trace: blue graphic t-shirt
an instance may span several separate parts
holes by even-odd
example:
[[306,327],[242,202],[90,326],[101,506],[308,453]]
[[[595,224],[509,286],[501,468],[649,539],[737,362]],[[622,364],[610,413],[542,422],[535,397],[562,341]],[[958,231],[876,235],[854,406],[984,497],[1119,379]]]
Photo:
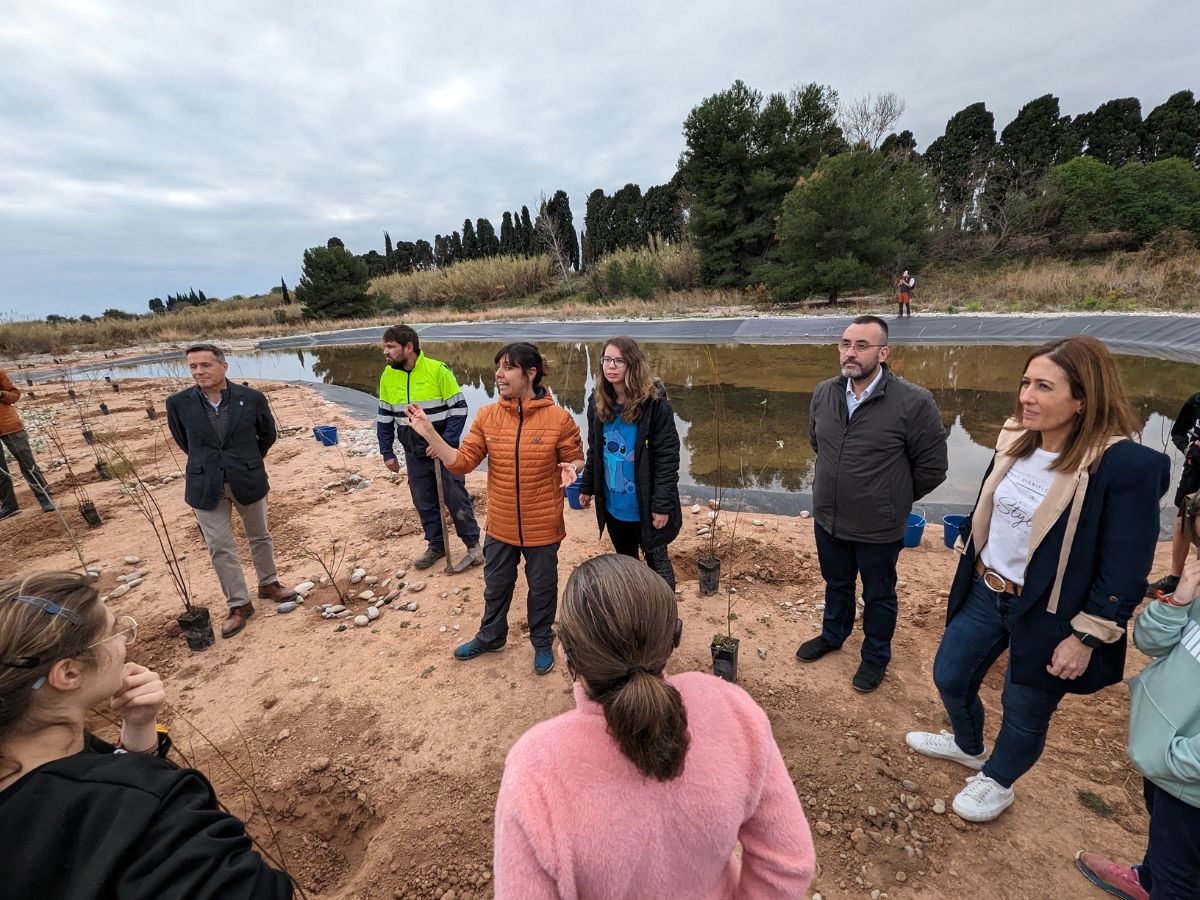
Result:
[[626,423],[620,419],[621,406],[617,406],[615,419],[609,423],[603,423],[604,483],[607,513],[619,521],[635,522],[640,520],[635,482],[634,458],[637,427],[635,423]]

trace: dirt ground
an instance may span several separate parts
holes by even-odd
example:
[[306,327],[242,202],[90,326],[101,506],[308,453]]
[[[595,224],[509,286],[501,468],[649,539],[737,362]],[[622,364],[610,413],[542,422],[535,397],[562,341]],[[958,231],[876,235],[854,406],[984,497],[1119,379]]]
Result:
[[[183,757],[210,776],[221,798],[271,853],[280,854],[309,896],[345,900],[491,897],[492,813],[506,751],[528,727],[571,706],[570,681],[560,665],[547,677],[535,677],[519,585],[507,651],[462,664],[451,658],[452,647],[473,635],[482,606],[482,569],[455,575],[411,569],[424,544],[404,479],[386,472],[375,448],[372,424],[353,420],[306,388],[261,382],[284,433],[268,457],[271,520],[282,581],[318,580],[335,538],[347,549],[336,575],[344,588],[352,565],[379,581],[352,585],[381,597],[407,584],[369,627],[322,618],[315,607],[339,601],[334,586],[320,585],[294,613],[280,614],[262,601],[244,633],[199,652],[188,651],[174,618],[183,611],[152,527],[117,480],[99,481],[95,453],[130,457],[163,515],[197,603],[209,607],[218,625],[225,608],[194,517],[183,501],[182,457],[169,441],[163,401],[180,383],[123,381],[118,395],[101,381],[78,386],[78,401],[100,442],[95,449],[84,442],[77,413],[62,384],[37,386],[35,399],[21,401],[29,422],[53,413],[71,467],[105,520],[99,529],[86,528],[53,445],[38,452],[64,515],[107,596],[135,569],[146,572],[143,582],[108,602],[143,625],[130,657],[158,669],[169,686],[164,718]],[[723,511],[723,585],[735,587],[733,633],[741,639],[739,683],[767,710],[813,829],[821,870],[813,888],[824,898],[1100,897],[1072,867],[1074,850],[1082,847],[1123,860],[1140,859],[1147,828],[1139,781],[1125,757],[1128,690],[1124,685],[1063,703],[1041,763],[1017,785],[1017,803],[994,823],[975,827],[932,807],[952,800],[966,773],[955,766],[912,755],[903,744],[906,730],[947,728],[930,676],[954,560],[931,525],[920,547],[903,551],[899,565],[901,612],[888,679],[873,695],[858,695],[850,688],[861,632],[840,652],[808,666],[796,661],[795,647],[818,632],[823,596],[810,519],[744,513],[737,519]],[[685,511],[685,529],[672,548],[685,627],[671,670],[711,670],[709,640],[724,624],[726,597],[700,597],[694,560],[706,541],[694,532],[704,517]],[[0,569],[6,572],[79,566],[60,519],[40,512],[20,481],[21,514],[0,522]],[[593,511],[568,511],[561,572],[611,547],[597,538]],[[990,741],[997,728],[1002,669],[998,666],[984,684]],[[342,441],[334,448],[313,441],[312,426],[339,425]],[[482,522],[486,499],[484,474],[468,477]],[[1169,547],[1163,544],[1156,569],[1165,567]],[[350,609],[363,613],[369,601],[353,600]],[[149,399],[159,412],[152,421],[144,409]],[[1143,664],[1132,650],[1130,670]]]

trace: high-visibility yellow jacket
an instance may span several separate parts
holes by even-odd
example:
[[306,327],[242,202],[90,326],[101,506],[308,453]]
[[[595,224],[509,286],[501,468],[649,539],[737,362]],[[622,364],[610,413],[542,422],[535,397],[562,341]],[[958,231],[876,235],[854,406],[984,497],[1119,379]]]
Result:
[[445,363],[428,357],[421,351],[411,371],[389,367],[385,368],[380,378],[377,429],[380,451],[385,460],[395,458],[393,443],[397,439],[408,455],[424,458],[427,442],[410,427],[405,411],[410,402],[421,406],[438,432],[449,445],[457,447],[462,437],[468,410],[465,398],[454,376]]

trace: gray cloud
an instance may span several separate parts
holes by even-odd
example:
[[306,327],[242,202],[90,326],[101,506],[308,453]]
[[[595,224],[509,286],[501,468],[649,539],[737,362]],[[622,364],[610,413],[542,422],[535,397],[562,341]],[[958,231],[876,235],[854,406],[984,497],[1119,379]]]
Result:
[[894,89],[909,102],[904,122],[923,146],[939,134],[950,114],[983,99],[1002,128],[1024,102],[1050,90],[1061,98],[1064,112],[1078,113],[1116,96],[1137,96],[1147,112],[1199,71],[1193,14],[1180,3],[1014,2],[1003,10],[954,3],[805,5],[762,1],[593,4],[577,11],[562,3],[424,5],[213,2],[193,7],[74,1],[18,5],[0,25],[0,312],[26,317],[100,311],[110,305],[143,312],[148,298],[193,286],[216,296],[263,291],[283,277],[295,284],[303,250],[336,234],[358,253],[381,245],[384,228],[398,241],[447,233],[468,217],[488,216],[497,226],[503,211],[534,203],[540,191],[568,190],[580,226],[585,196],[596,186],[611,191],[632,180],[645,188],[670,178],[682,150],[681,123],[695,103],[739,78],[765,93],[812,81],[830,84],[845,98]]

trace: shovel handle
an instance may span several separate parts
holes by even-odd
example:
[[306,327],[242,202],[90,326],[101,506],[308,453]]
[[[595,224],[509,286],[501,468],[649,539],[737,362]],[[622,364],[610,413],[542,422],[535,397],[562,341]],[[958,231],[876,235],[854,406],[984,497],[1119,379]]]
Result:
[[438,511],[439,521],[441,525],[445,558],[444,572],[448,574],[454,574],[453,557],[448,533],[446,528],[444,491],[442,481],[444,470],[441,459],[435,457],[435,480],[438,498]]

